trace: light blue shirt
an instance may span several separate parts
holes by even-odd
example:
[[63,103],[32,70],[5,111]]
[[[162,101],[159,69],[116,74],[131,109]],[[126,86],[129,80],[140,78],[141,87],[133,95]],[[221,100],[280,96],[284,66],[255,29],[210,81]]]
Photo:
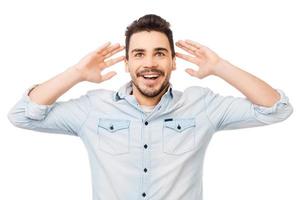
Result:
[[50,106],[37,104],[31,101],[26,92],[21,100],[13,107],[8,115],[9,119],[15,126],[42,132],[57,133],[79,136],[87,149],[92,173],[93,200],[202,200],[202,176],[203,160],[206,148],[214,133],[221,130],[242,128],[266,125],[282,121],[288,118],[292,114],[293,109],[285,95],[281,90],[277,90],[281,96],[280,100],[271,107],[264,107],[253,104],[245,98],[241,98],[228,96],[226,97],[213,93],[210,89],[197,86],[189,87],[182,92],[173,90],[171,85],[151,113],[146,114],[137,102],[134,96],[129,94],[132,90],[131,81],[123,86],[117,92],[103,89],[91,91],[77,99],[72,99],[65,102],[57,102]]

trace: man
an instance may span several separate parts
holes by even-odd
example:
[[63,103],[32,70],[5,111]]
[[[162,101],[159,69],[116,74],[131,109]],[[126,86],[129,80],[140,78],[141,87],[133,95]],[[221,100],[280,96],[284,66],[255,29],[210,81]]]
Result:
[[[177,46],[190,54],[175,53],[172,35],[168,22],[156,15],[145,15],[131,24],[126,30],[126,56],[121,56],[113,59],[109,58],[125,48],[119,44],[105,44],[97,50],[89,54],[78,63],[55,77],[28,90],[20,101],[13,107],[8,116],[10,121],[16,126],[37,131],[59,133],[79,136],[86,146],[91,164],[94,200],[134,200],[141,199],[164,200],[202,200],[202,171],[203,159],[206,148],[213,134],[219,130],[243,128],[266,125],[282,121],[289,117],[293,110],[285,94],[280,90],[276,90],[263,81],[231,64],[206,47],[190,40],[176,42]],[[201,79],[212,74],[223,79],[243,93],[247,98],[224,97],[214,93],[209,89],[197,86],[190,87],[182,92],[174,90],[169,82],[172,71],[176,69],[175,56],[198,65],[198,70],[186,69],[187,74]],[[117,73],[111,72],[102,75],[100,71],[124,60],[132,80],[120,88],[117,92],[103,89],[91,91],[77,99],[73,99],[66,102],[55,102],[59,97],[79,82],[86,81],[100,83],[113,77]]]

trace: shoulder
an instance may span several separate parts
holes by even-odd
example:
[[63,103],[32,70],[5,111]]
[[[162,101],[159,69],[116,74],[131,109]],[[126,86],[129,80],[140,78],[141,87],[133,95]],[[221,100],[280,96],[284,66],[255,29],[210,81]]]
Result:
[[116,92],[116,91],[105,89],[94,89],[96,90],[91,90],[86,93],[86,96],[91,100],[98,100],[100,99],[105,100],[112,99]]
[[191,86],[187,88],[186,88],[183,93],[183,95],[188,97],[190,99],[197,99],[202,98],[211,93],[212,93],[211,89],[207,88],[208,87],[195,86]]
[[211,94],[211,90],[209,88],[198,86],[191,86],[186,88],[182,91],[174,90],[172,91],[175,102],[187,104],[194,104],[203,103],[206,97],[206,96]]

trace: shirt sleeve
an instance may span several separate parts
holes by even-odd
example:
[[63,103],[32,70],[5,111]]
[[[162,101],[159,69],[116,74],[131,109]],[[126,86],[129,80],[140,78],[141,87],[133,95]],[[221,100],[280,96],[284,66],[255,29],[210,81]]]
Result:
[[79,132],[82,125],[84,123],[88,116],[90,108],[90,104],[88,95],[84,95],[76,99],[72,99],[68,101],[61,101],[56,102],[51,105],[43,105],[37,104],[31,100],[28,94],[32,88],[26,91],[22,97],[8,113],[8,118],[11,123],[17,127],[36,131],[52,133],[68,134],[69,135],[79,136]]
[[275,123],[280,122],[288,118],[293,112],[293,108],[289,101],[288,97],[284,93],[282,90],[277,89],[277,91],[280,95],[280,99],[271,107],[266,107],[253,104],[248,99],[236,97],[228,96],[225,97],[214,93],[208,88],[205,99],[206,105],[206,112],[209,119],[213,125],[216,131],[233,129],[246,128],[267,125]]

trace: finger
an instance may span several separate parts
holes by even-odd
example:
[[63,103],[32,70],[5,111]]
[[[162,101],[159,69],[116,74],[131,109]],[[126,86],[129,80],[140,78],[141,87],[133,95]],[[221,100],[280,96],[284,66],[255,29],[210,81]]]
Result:
[[111,42],[107,42],[105,43],[99,47],[96,51],[98,53],[102,51],[108,47],[109,45],[110,47]]
[[211,50],[207,47],[201,44],[191,40],[185,40],[187,44],[188,44],[196,48],[197,48],[196,55],[203,55],[208,53],[206,52],[211,52]]
[[105,61],[106,67],[112,66],[113,65],[124,60],[125,58],[125,56],[121,56],[113,59],[111,59],[107,61]]
[[191,45],[184,41],[180,40],[176,43],[180,46],[178,47],[183,47],[187,48],[192,51],[195,52],[198,48],[195,47]]
[[197,77],[197,71],[194,70],[190,68],[189,68],[185,69],[185,70],[188,74],[192,76]]
[[112,71],[107,73],[103,75],[102,76],[102,81],[105,81],[110,79],[117,74],[115,71]]
[[99,53],[100,55],[105,56],[110,53],[116,49],[120,47],[120,44],[116,43],[117,44],[114,44],[105,49]]
[[196,56],[197,55],[196,52],[191,50],[186,47],[176,43],[177,46],[182,49],[186,51],[191,54]]
[[194,55],[199,58],[203,59],[207,53],[208,48],[204,46],[201,46],[201,48],[196,48],[195,46],[189,45],[187,42],[186,44],[188,45],[192,47],[193,47],[194,51],[191,50],[184,46],[180,47],[183,49]]
[[125,46],[120,46],[120,47],[105,55],[107,56],[104,57],[105,59],[108,58],[121,51],[124,50]]
[[198,64],[197,59],[197,58],[187,55],[176,52],[176,54],[175,55],[180,58],[193,63],[196,64]]
[[195,48],[199,48],[199,49],[204,47],[206,46],[202,45],[201,44],[191,40],[185,40],[186,43],[195,47]]

